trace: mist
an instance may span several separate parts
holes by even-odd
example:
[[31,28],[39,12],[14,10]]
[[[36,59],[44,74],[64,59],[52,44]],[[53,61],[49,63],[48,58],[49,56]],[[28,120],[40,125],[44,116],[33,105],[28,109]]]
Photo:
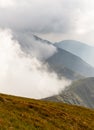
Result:
[[34,35],[30,32],[26,31],[27,32],[13,32],[13,38],[18,40],[21,46],[22,50],[26,53],[35,57],[39,60],[43,61],[50,57],[55,53],[57,52],[57,48],[55,46],[54,47],[52,43],[48,43],[48,41],[44,41],[43,39],[39,40],[41,39],[38,39],[38,37]]
[[66,86],[67,86],[72,82],[67,79],[63,77],[60,80],[58,77],[56,73],[52,72],[50,73],[48,70],[47,65],[45,65],[38,59],[36,55],[29,55],[29,54],[24,52],[21,48],[21,44],[17,40],[13,38],[13,34],[11,30],[7,29],[0,29],[0,92],[3,93],[14,95],[22,96],[27,97],[34,98],[38,99],[50,96],[56,94],[57,94],[62,90],[64,90]]

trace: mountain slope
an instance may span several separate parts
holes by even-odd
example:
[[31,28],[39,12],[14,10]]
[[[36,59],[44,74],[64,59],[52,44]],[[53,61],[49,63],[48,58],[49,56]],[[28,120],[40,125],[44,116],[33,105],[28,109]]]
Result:
[[72,40],[66,40],[59,42],[55,43],[55,46],[68,51],[72,53],[77,56],[78,56],[88,63],[89,64],[93,66],[94,66],[94,47],[88,45],[78,41]]
[[94,110],[92,110],[80,107],[69,105],[61,103],[54,103],[45,101],[41,101],[37,100],[29,99],[24,98],[16,97],[5,95],[0,94],[0,129],[3,130],[53,130],[51,129],[56,130],[93,130],[94,126]]
[[63,91],[58,95],[47,98],[47,100],[57,101],[58,102],[62,102],[62,101],[70,104],[74,104],[88,107],[93,108],[94,108],[94,78],[88,78],[80,80],[79,80],[72,83],[72,85],[71,85],[64,91]]
[[78,57],[64,50],[60,49],[59,49],[56,47],[50,42],[46,40],[40,38],[35,35],[34,35],[30,33],[20,33],[20,34],[15,36],[15,40],[16,38],[19,42],[23,51],[26,53],[27,53],[32,56],[34,56],[40,60],[44,62],[45,62],[45,60],[47,61],[49,65],[52,70],[56,71],[56,72],[59,76],[63,76],[69,79],[73,80],[77,79],[81,79],[84,76],[94,76],[94,68],[87,64]]
[[[35,53],[35,55],[38,59],[43,61],[45,64],[45,60],[49,58],[48,56],[50,56],[53,54],[56,52],[53,53],[53,50],[57,50],[57,47],[56,47],[50,42],[46,40],[42,39],[37,36],[30,33],[25,33],[25,34],[23,33],[18,34],[20,35],[14,34],[15,40],[16,38],[19,42],[23,51],[26,53],[27,53],[32,56],[34,56]],[[61,74],[61,69],[59,74],[59,70],[56,71],[56,69],[52,68],[54,67],[50,65],[49,69],[50,68],[54,70],[55,70],[58,75],[61,76],[63,76],[69,79],[73,79],[72,80],[76,79],[80,79],[81,77],[81,75],[76,73],[77,72],[75,72],[71,70],[65,66],[63,66],[65,67],[61,66],[62,72]],[[51,55],[50,55],[49,54],[49,49],[51,54],[52,53]],[[47,56],[46,58],[44,57]]]
[[92,67],[81,59],[81,58],[78,57],[69,52],[62,49],[59,49],[59,47],[57,52],[58,53],[56,53],[47,60],[47,62],[48,62],[50,66],[51,66],[55,69],[54,70],[60,71],[58,72],[62,73],[62,68],[65,67],[81,75],[88,77],[93,77],[94,75],[94,68]]

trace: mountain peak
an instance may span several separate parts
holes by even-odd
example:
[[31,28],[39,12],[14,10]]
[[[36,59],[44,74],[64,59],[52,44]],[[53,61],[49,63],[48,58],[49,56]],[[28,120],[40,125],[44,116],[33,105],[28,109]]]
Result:
[[93,59],[94,55],[94,47],[90,46],[89,45],[82,42],[77,41],[73,40],[66,40],[59,42],[55,43],[55,46],[61,49],[63,49],[69,52],[70,52],[75,55],[79,57],[92,66],[94,66],[94,57]]

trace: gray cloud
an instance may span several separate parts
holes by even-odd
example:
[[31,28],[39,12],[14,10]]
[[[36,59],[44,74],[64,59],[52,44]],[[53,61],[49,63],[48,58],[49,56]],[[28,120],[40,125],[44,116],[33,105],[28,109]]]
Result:
[[[93,37],[91,39],[89,34],[87,40],[85,39],[88,33],[93,34],[94,30],[94,10],[93,6],[94,4],[93,0],[50,0],[44,0],[46,1],[40,0],[0,0],[0,27],[9,28],[10,28],[17,31],[29,30],[33,32],[34,33],[36,33],[48,36],[49,39],[49,35],[53,35],[52,39],[54,39],[55,35],[58,34],[62,35],[62,39],[67,38],[75,39],[89,42],[93,43],[94,42]],[[57,35],[57,39],[59,39],[58,37]]]
[[[76,1],[72,0],[68,1],[70,0],[64,1],[66,0],[51,0],[53,1],[45,0],[47,1],[39,0],[40,1],[34,0],[24,0],[19,2],[18,0],[14,0],[14,4],[12,0],[10,0],[9,5],[4,8],[1,8],[0,11],[0,15],[1,19],[0,26],[7,27],[18,30],[29,29],[33,32],[42,33],[53,33],[51,32],[58,33],[66,33],[74,30],[75,28],[75,23],[78,16],[77,12],[81,9],[81,0],[80,2],[77,0]],[[9,2],[5,2],[5,6],[7,3]],[[12,5],[11,3],[12,1]]]

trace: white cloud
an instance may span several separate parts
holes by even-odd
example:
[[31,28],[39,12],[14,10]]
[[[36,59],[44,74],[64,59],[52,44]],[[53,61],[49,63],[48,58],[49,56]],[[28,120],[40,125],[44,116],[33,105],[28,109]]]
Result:
[[19,41],[22,48],[22,49],[30,55],[34,56],[40,60],[45,60],[51,56],[55,53],[57,52],[57,48],[54,46],[52,45],[54,44],[50,44],[43,40],[36,40],[36,37],[30,32],[14,32],[13,36],[15,37],[13,38]]
[[35,56],[32,57],[27,55],[21,50],[20,45],[17,40],[13,40],[13,37],[10,30],[0,30],[0,92],[14,95],[24,96],[32,98],[41,98],[51,96],[51,95],[58,94],[59,91],[63,90],[66,86],[70,84],[70,81],[62,77],[60,80],[57,75],[54,72],[50,73],[47,68],[47,66],[42,64]]
[[11,7],[15,5],[15,1],[13,0],[0,0],[0,7],[3,8]]

